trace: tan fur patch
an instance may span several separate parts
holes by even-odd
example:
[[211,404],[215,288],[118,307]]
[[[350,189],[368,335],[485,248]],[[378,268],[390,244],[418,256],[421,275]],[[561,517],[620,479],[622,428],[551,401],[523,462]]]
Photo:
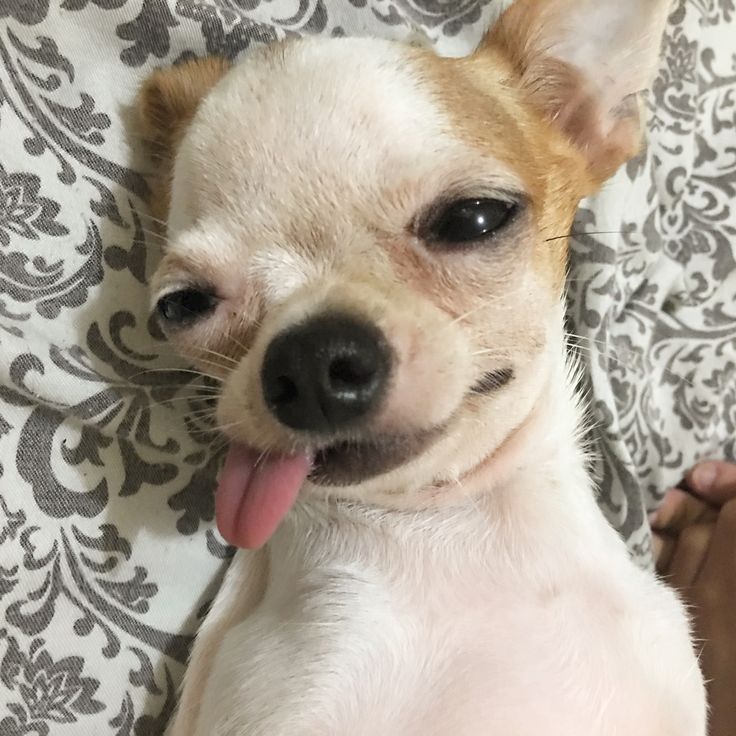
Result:
[[152,179],[152,194],[149,206],[154,217],[164,222],[168,213],[170,186],[174,158],[179,144],[203,97],[221,78],[230,69],[230,62],[221,57],[209,57],[186,62],[171,68],[155,70],[144,82],[138,93],[136,105],[140,135],[151,148],[152,157],[156,165],[156,174]]
[[602,110],[583,74],[571,65],[550,55],[545,35],[551,27],[564,27],[571,3],[545,3],[540,0],[517,0],[490,30],[475,53],[464,59],[441,59],[426,50],[415,50],[418,61],[454,129],[473,148],[489,153],[519,175],[526,186],[535,214],[539,237],[533,260],[534,269],[557,291],[563,286],[567,260],[567,239],[561,236],[568,234],[580,199],[595,192],[622,164],[637,153],[641,140],[637,105],[623,105],[610,130],[604,131],[601,122]]
[[595,185],[586,172],[586,163],[581,153],[557,130],[540,119],[534,108],[515,84],[513,65],[496,48],[487,46],[474,56],[463,59],[441,59],[428,52],[417,51],[427,82],[452,125],[452,132],[480,152],[486,153],[505,164],[522,179],[531,203],[539,236],[533,258],[534,268],[554,290],[560,291],[563,287],[567,258],[567,240],[561,237],[568,233],[580,199],[594,189]]

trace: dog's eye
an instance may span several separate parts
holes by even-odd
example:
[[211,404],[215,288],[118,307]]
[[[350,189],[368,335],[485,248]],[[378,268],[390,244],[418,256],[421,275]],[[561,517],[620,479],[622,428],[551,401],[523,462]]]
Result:
[[422,235],[426,241],[459,245],[486,238],[501,230],[513,217],[519,207],[516,203],[498,199],[475,198],[459,200],[440,210],[439,214],[432,217]]
[[157,304],[157,312],[163,321],[173,326],[184,326],[190,324],[214,310],[217,304],[217,298],[211,293],[191,287],[167,294],[160,298]]

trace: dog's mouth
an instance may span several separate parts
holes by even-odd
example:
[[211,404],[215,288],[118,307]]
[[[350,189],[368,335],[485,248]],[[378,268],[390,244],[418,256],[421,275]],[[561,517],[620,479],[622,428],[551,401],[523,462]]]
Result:
[[316,485],[325,486],[346,486],[355,485],[386,473],[408,462],[424,450],[442,431],[442,427],[414,434],[358,440],[342,440],[316,451],[309,480]]
[[233,545],[251,549],[259,547],[267,541],[292,507],[305,480],[309,479],[319,485],[353,485],[405,463],[423,449],[441,430],[426,433],[371,441],[349,442],[337,442],[313,453],[305,451],[282,455],[261,453],[246,445],[236,442],[231,443],[221,471],[215,496],[215,508],[218,528],[225,539]]
[[[444,427],[438,427],[412,434],[356,440],[341,440],[320,449],[315,454],[309,480],[318,486],[347,486],[356,485],[388,472],[408,462],[425,450],[432,441],[442,434]],[[471,395],[485,395],[500,389],[513,379],[514,373],[512,368],[505,368],[486,373],[470,390]]]
[[[215,501],[218,529],[229,543],[246,548],[257,548],[267,541],[294,504],[305,479],[319,486],[353,486],[389,472],[411,461],[423,452],[447,430],[448,422],[430,429],[402,434],[365,436],[361,438],[336,440],[311,452],[307,448],[287,454],[263,453],[237,441],[231,443],[219,478]],[[492,392],[508,383],[514,376],[511,368],[484,375],[478,383],[469,390],[468,396]]]

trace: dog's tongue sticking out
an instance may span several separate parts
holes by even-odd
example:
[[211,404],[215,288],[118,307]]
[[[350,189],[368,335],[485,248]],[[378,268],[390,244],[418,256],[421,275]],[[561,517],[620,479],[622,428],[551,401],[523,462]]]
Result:
[[246,446],[235,443],[229,449],[220,477],[215,499],[216,519],[219,531],[228,543],[242,548],[255,549],[267,542],[295,502],[299,491],[311,468],[311,462],[306,455],[278,456],[263,456]]

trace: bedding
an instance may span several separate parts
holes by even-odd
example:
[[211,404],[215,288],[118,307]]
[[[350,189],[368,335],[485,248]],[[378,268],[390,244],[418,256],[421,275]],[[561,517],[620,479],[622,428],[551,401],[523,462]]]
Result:
[[[153,68],[205,53],[239,57],[256,45],[298,35],[373,35],[430,44],[446,56],[468,53],[506,0],[126,0],[0,0],[0,735],[160,735],[173,706],[192,637],[214,594],[232,552],[214,530],[212,491],[224,443],[213,430],[208,402],[213,383],[178,360],[151,319],[146,284],[164,245],[146,209],[146,173],[152,169],[133,131],[131,104],[138,84]],[[568,284],[571,351],[579,355],[590,410],[588,438],[601,506],[642,566],[652,564],[646,513],[698,457],[734,457],[736,414],[736,8],[733,0],[676,0],[671,16],[660,71],[648,99],[648,146],[580,213],[575,226]]]

